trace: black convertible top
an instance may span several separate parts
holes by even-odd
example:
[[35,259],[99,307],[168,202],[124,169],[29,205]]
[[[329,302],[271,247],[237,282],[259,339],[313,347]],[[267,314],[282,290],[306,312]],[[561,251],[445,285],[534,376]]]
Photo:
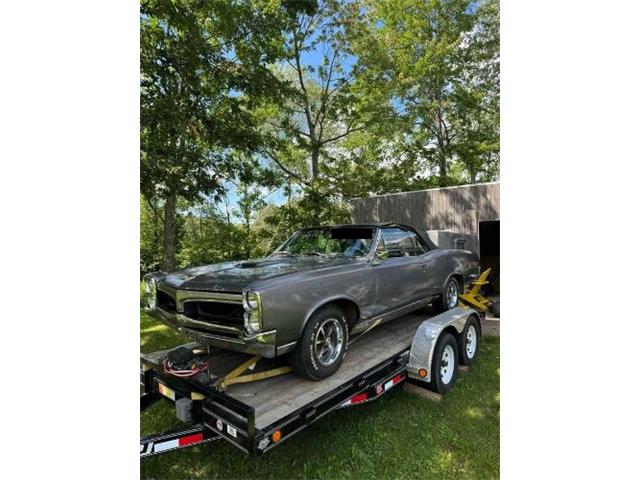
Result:
[[401,227],[412,231],[418,235],[423,242],[431,249],[438,249],[439,247],[431,241],[427,235],[425,235],[414,227],[410,225],[397,223],[359,223],[357,224],[344,224],[328,225],[307,227],[300,229],[301,231],[322,228],[370,228]]

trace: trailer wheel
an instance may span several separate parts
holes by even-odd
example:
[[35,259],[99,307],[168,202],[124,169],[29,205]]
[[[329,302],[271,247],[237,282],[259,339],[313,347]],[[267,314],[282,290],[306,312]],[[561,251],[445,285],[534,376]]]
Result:
[[345,353],[348,340],[348,328],[344,312],[338,307],[334,305],[328,305],[315,312],[308,321],[299,342],[298,347],[290,356],[290,362],[294,370],[300,375],[311,380],[321,380],[331,375],[340,367]]
[[481,331],[476,315],[470,315],[464,329],[458,337],[458,345],[460,353],[460,363],[463,365],[469,365],[473,363],[478,356],[481,337]]
[[458,345],[455,337],[449,333],[445,333],[439,338],[433,355],[431,379],[427,386],[431,390],[440,394],[445,394],[451,390],[457,378],[458,362]]
[[432,305],[436,311],[443,312],[451,309],[457,306],[459,302],[460,285],[456,278],[451,277],[447,282],[442,292],[432,303]]

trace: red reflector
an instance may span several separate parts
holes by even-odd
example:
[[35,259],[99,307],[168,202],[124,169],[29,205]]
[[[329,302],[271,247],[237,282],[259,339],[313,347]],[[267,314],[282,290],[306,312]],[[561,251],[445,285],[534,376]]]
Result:
[[203,433],[197,433],[195,434],[183,437],[178,438],[179,444],[179,446],[183,446],[199,442],[203,440]]
[[402,374],[396,375],[398,376],[393,377],[392,381],[394,385],[400,382],[403,378]]
[[362,393],[357,395],[356,395],[351,398],[351,403],[353,404],[362,402],[367,400],[367,395],[366,393]]

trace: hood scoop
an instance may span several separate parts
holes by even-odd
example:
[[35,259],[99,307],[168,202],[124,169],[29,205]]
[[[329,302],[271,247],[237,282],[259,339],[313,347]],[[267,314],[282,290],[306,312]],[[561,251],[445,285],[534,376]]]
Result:
[[281,265],[283,262],[276,260],[267,261],[263,260],[261,261],[248,261],[240,263],[236,265],[237,268],[246,269],[262,268],[277,265]]
[[244,268],[242,269],[249,268],[254,268],[258,267],[258,263],[256,262],[245,262],[237,265],[238,268]]

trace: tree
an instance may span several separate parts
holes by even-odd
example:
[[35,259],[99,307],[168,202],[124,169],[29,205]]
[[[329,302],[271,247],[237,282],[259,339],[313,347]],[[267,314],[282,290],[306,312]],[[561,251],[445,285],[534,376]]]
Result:
[[[357,81],[364,101],[387,104],[396,113],[387,147],[396,151],[395,157],[405,157],[428,177],[435,175],[438,185],[444,186],[465,181],[452,176],[452,168],[457,162],[468,168],[470,180],[476,177],[484,153],[498,154],[495,147],[498,97],[497,76],[480,78],[486,71],[485,65],[497,51],[497,9],[483,6],[472,0],[359,0],[357,4],[358,15],[348,32],[353,51],[358,56]],[[484,43],[479,41],[488,30],[495,36]],[[479,25],[479,19],[484,19],[484,25]]]
[[499,101],[500,97],[499,70],[499,0],[487,0],[479,4],[476,13],[476,20],[472,30],[463,41],[464,46],[462,62],[463,68],[463,79],[459,93],[458,110],[456,114],[457,123],[455,127],[460,133],[460,137],[456,144],[456,151],[459,161],[463,164],[471,182],[495,180],[498,176],[499,166]]
[[285,12],[277,0],[255,0],[251,2],[220,0],[184,0],[177,2],[166,0],[142,0],[141,8],[141,190],[146,199],[161,199],[164,211],[163,270],[175,269],[177,203],[179,199],[195,201],[207,195],[217,197],[222,193],[224,179],[236,177],[241,166],[233,150],[255,151],[263,142],[252,111],[268,98],[272,100],[281,93],[280,83],[266,66],[282,55],[282,46],[277,42]]
[[265,130],[274,136],[277,141],[263,149],[263,153],[292,181],[301,187],[306,198],[298,206],[304,205],[317,214],[327,209],[327,201],[340,201],[340,192],[332,188],[332,171],[342,144],[352,135],[367,128],[373,121],[375,117],[372,111],[361,108],[356,97],[351,90],[353,81],[352,60],[345,37],[345,23],[348,19],[349,7],[335,0],[322,0],[315,7],[293,13],[289,17],[283,36],[286,59],[284,66],[276,70],[282,81],[288,82],[290,89],[287,101],[266,111],[264,115]]
[[141,196],[140,201],[140,272],[141,276],[145,273],[159,269],[162,262],[162,248],[163,222],[158,206],[148,201]]

